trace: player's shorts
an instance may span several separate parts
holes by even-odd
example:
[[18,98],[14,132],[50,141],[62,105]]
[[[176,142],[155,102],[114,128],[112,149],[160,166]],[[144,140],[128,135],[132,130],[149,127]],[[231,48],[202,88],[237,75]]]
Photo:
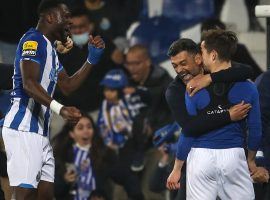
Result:
[[6,152],[7,156],[7,170],[10,183],[10,186],[17,186],[25,188],[37,188],[38,184],[41,180],[48,182],[54,182],[54,174],[55,166],[52,147],[51,146],[48,138],[43,136],[36,133],[28,132],[24,132],[4,127],[2,133]]
[[224,200],[251,200],[255,198],[253,184],[250,175],[247,163],[245,154],[244,149],[240,148],[219,149],[192,148],[188,156],[187,161],[187,178],[186,182],[187,188],[186,190],[187,194],[187,200],[216,200],[217,196]]

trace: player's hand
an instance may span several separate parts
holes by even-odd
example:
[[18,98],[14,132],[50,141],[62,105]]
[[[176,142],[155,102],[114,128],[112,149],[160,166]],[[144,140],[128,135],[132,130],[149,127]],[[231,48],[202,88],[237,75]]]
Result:
[[92,45],[97,48],[103,49],[105,48],[105,44],[103,40],[100,36],[95,36],[94,38],[91,34],[89,37],[89,45]]
[[212,81],[210,74],[202,75],[204,74],[200,74],[196,76],[188,82],[186,86],[186,90],[190,96],[192,96],[197,92],[203,88],[207,87]]
[[243,100],[242,102],[236,105],[235,105],[229,109],[229,111],[230,117],[232,121],[238,121],[244,119],[246,116],[247,118],[248,113],[252,106],[250,106],[252,105],[247,103],[245,104]]
[[88,55],[87,59],[88,63],[94,65],[98,63],[103,53],[105,47],[105,43],[104,42],[100,36],[95,36],[94,38],[91,34],[89,37],[88,50]]
[[269,181],[269,172],[263,167],[257,167],[256,171],[251,175],[251,177],[255,183],[265,183]]
[[118,146],[111,141],[108,143],[107,144],[108,148],[110,148],[112,150],[117,152],[119,150]]
[[60,114],[64,119],[65,120],[71,123],[76,124],[78,122],[82,115],[81,114],[80,110],[76,109],[78,108],[73,107],[69,107],[63,106],[60,111]]
[[64,174],[64,178],[65,182],[70,183],[72,183],[76,181],[76,176],[77,176],[75,172],[76,171],[68,171]]
[[72,49],[73,45],[73,42],[71,38],[69,37],[68,36],[66,43],[63,44],[61,41],[56,41],[56,48],[57,52],[62,53],[60,54],[64,54],[68,52]]
[[180,189],[180,184],[181,172],[182,171],[173,169],[167,180],[166,187],[170,190],[176,190]]
[[256,173],[257,169],[257,168],[256,164],[254,160],[250,161],[249,160],[247,161],[249,169],[251,176]]
[[124,94],[131,94],[135,93],[136,89],[133,87],[127,86],[129,87],[125,87],[123,90]]

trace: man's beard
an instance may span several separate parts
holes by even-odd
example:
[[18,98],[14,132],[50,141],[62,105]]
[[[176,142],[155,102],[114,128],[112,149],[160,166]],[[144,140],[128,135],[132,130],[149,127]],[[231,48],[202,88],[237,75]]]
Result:
[[58,40],[62,42],[63,44],[67,42],[67,37],[70,37],[70,33],[68,28],[60,27],[59,27],[57,32],[56,35],[56,40]]
[[186,84],[193,78],[193,75],[188,72],[182,72],[184,73],[179,73],[178,76],[182,81],[185,85]]

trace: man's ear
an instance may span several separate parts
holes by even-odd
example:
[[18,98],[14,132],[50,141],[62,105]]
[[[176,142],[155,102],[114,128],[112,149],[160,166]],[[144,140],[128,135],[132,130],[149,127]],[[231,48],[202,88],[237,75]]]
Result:
[[151,66],[152,63],[150,58],[147,58],[146,62],[147,64],[147,66]]
[[212,61],[216,61],[218,56],[217,52],[214,50],[212,50],[211,55],[211,57]]
[[45,13],[43,17],[47,23],[52,24],[54,20],[54,17],[52,13],[46,13],[46,15]]
[[201,54],[197,53],[195,56],[195,62],[197,65],[201,65],[203,60],[202,61],[202,57]]

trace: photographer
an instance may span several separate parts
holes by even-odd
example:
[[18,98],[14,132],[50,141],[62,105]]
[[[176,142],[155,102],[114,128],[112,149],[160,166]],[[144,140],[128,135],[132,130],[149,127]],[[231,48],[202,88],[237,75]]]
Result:
[[[161,157],[151,177],[150,178],[149,183],[149,187],[152,192],[159,193],[166,191],[166,180],[169,174],[170,174],[170,170],[172,170],[173,164],[172,160],[175,155],[177,146],[177,142],[181,129],[176,122],[165,126],[155,132],[153,140],[154,145],[159,151],[161,155]],[[185,187],[181,188],[179,191],[171,191],[170,194],[170,199],[185,199]],[[183,175],[180,181],[181,185],[185,185],[185,176],[184,174],[185,168],[183,168]]]

